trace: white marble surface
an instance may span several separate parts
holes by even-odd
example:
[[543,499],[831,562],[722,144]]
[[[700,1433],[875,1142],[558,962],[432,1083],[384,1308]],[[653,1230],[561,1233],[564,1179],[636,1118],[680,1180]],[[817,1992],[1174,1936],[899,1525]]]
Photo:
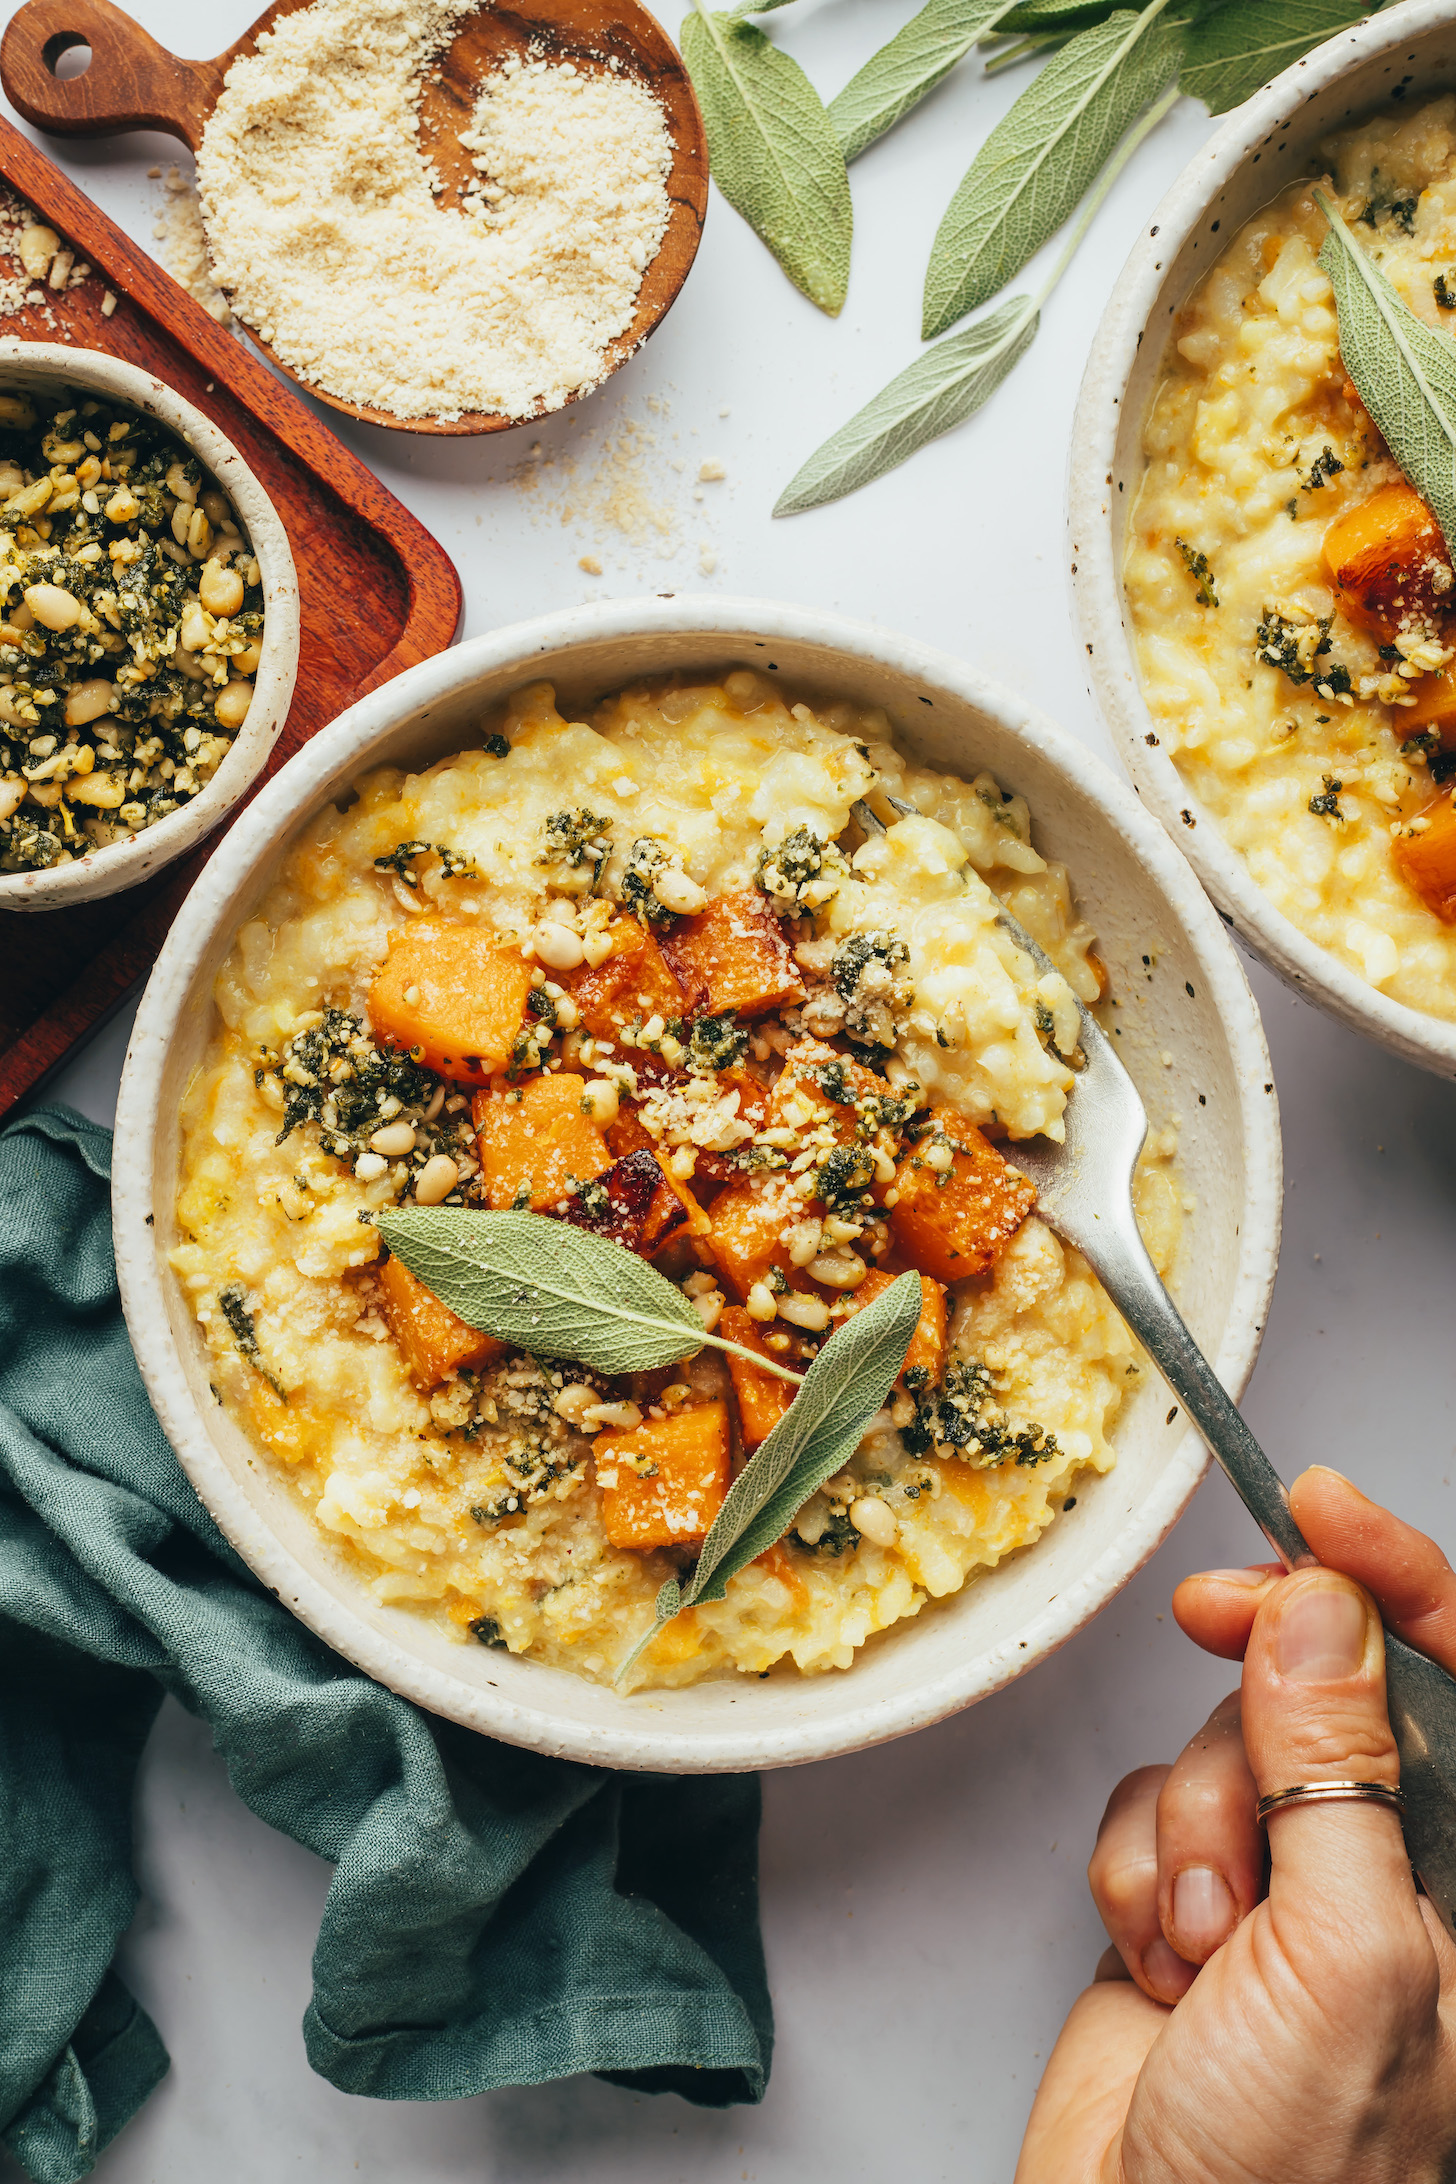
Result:
[[[146,1758],[138,1803],[138,1863],[145,1896],[121,1968],[157,2019],[173,2055],[172,2073],[96,2171],[105,2184],[271,2184],[290,2177],[551,2184],[783,2184],[808,2178],[1007,2184],[1041,2060],[1100,1946],[1082,1873],[1106,1792],[1126,1768],[1173,1751],[1231,1679],[1195,1654],[1166,1613],[1172,1586],[1188,1568],[1249,1558],[1260,1543],[1221,1479],[1209,1480],[1171,1543],[1082,1638],[996,1699],[909,1742],[767,1780],[762,1913],[780,2033],[773,2078],[761,2108],[713,2114],[583,2081],[438,2107],[353,2101],[309,2074],[298,2031],[328,1869],[240,1806],[200,1728],[169,1704]],[[346,436],[452,552],[465,582],[468,633],[589,596],[708,586],[827,604],[923,635],[1015,682],[1090,746],[1107,747],[1082,685],[1063,578],[1063,475],[1076,383],[1093,325],[1138,223],[1211,126],[1185,103],[1139,153],[1103,211],[1029,358],[983,416],[872,490],[813,516],[772,524],[771,501],[807,451],[916,352],[919,283],[931,234],[973,143],[1023,79],[977,84],[960,72],[911,123],[853,169],[858,230],[850,303],[833,324],[799,298],[729,208],[715,200],[695,274],[661,333],[594,401],[554,424],[471,445],[351,429]],[[1456,1091],[1362,1046],[1256,971],[1283,1103],[1289,1192],[1282,1273],[1248,1412],[1285,1472],[1329,1460],[1451,1543],[1456,1413],[1447,1351],[1456,1170]],[[804,0],[773,27],[830,95],[910,7],[910,0]],[[149,239],[159,190],[145,169],[173,147],[137,137],[47,148],[131,233]],[[637,542],[562,509],[601,503],[600,443],[627,426],[656,439],[627,469],[672,531]],[[165,44],[218,49],[246,25],[246,6],[146,0],[135,12]],[[55,1088],[89,1113],[109,1120],[126,1032],[116,1021]],[[549,466],[533,491],[518,475],[533,439]],[[703,457],[720,457],[728,477],[692,496]],[[605,565],[595,580],[576,567],[585,552]],[[717,571],[697,573],[705,541]]]

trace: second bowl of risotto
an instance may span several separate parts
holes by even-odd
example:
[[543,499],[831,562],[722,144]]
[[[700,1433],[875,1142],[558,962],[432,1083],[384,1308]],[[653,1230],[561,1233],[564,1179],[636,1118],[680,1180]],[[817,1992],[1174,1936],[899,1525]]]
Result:
[[[1045,722],[945,657],[849,624],[745,601],[624,602],[482,640],[367,699],[286,768],[212,862],[156,971],[136,1026],[118,1116],[117,1248],[128,1318],[154,1403],[203,1497],[251,1563],[331,1643],[425,1705],[521,1743],[616,1763],[698,1770],[810,1758],[900,1733],[985,1693],[1073,1631],[1157,1545],[1205,1460],[1086,1265],[1039,1221],[1015,1141],[1057,1136],[1077,1079],[1077,999],[1102,1007],[1151,1110],[1138,1207],[1152,1249],[1230,1386],[1240,1389],[1256,1349],[1278,1233],[1276,1106],[1256,1014],[1226,940],[1184,867],[1133,801]],[[483,1218],[556,1241],[587,1233],[651,1269],[701,1336],[655,1370],[591,1367],[550,1332],[510,1341],[408,1256],[399,1214],[423,1206],[455,1237]],[[643,1648],[659,1587],[689,1569],[728,1491],[788,1407],[794,1381],[906,1273],[921,1315],[898,1379],[855,1447],[752,1562]],[[1039,973],[995,921],[1003,903],[1043,942],[1056,970]]]
[[1451,5],[1408,5],[1330,41],[1234,113],[1170,192],[1130,257],[1094,344],[1079,404],[1071,489],[1072,570],[1094,690],[1137,785],[1243,937],[1276,971],[1348,1023],[1423,1066],[1456,1074],[1456,582],[1449,543],[1393,457],[1346,371],[1332,287],[1318,260],[1329,226],[1315,191],[1420,319],[1449,335],[1456,327],[1456,35]]

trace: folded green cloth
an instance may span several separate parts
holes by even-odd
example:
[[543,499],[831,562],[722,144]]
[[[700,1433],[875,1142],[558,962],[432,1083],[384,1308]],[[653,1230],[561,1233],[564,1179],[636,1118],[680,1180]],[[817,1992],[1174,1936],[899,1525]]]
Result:
[[335,1656],[252,1578],[208,1518],[155,1421],[128,1346],[115,1284],[109,1214],[110,1135],[68,1111],[33,1111],[0,1133],[0,2139],[41,2184],[81,2178],[169,2067],[160,2035],[111,1968],[138,1899],[130,1864],[130,1800],[139,1756],[165,1692],[207,1720],[236,1790],[259,1815],[335,1864],[314,1959],[314,1993],[302,2027],[309,2063],[341,2090],[383,2098],[448,2099],[585,2072],[712,2106],[762,2098],[773,2029],[757,1920],[757,1780],[623,1775],[516,1751],[426,1715]]

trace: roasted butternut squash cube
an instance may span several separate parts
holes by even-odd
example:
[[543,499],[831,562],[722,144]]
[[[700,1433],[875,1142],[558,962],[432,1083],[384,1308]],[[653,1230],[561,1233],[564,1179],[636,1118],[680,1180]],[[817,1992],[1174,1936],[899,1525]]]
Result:
[[1343,611],[1351,620],[1388,640],[1406,628],[1437,623],[1456,608],[1450,558],[1442,533],[1430,508],[1407,483],[1386,485],[1332,522],[1323,542],[1323,560]]
[[589,1183],[613,1164],[601,1129],[581,1110],[586,1079],[566,1072],[532,1077],[517,1089],[478,1093],[471,1106],[486,1202],[494,1210],[509,1210],[521,1204],[536,1212],[549,1212],[569,1196],[569,1182]]
[[417,1383],[426,1390],[437,1386],[450,1372],[465,1368],[477,1369],[506,1355],[509,1345],[474,1328],[445,1306],[436,1295],[395,1256],[385,1260],[377,1272],[386,1321]]
[[[927,1380],[921,1385],[934,1385],[940,1381],[944,1367],[946,1336],[945,1290],[940,1283],[922,1273],[920,1277],[922,1294],[921,1315],[907,1351],[901,1378],[913,1371],[924,1371]],[[846,1319],[884,1293],[899,1276],[876,1266],[870,1270],[856,1289],[848,1294]]]
[[940,1170],[929,1163],[930,1137],[907,1154],[898,1167],[891,1190],[899,1195],[891,1213],[891,1229],[897,1248],[913,1266],[947,1284],[989,1271],[1036,1202],[1035,1187],[1023,1173],[1011,1166],[979,1130],[951,1107],[936,1107],[930,1118],[939,1137],[950,1142],[951,1167]]
[[607,929],[613,942],[612,953],[599,965],[560,974],[561,983],[571,991],[583,1028],[599,1038],[615,1040],[624,1026],[660,1015],[664,1020],[681,1017],[685,1012],[683,991],[666,962],[654,934],[631,918],[619,918]]
[[1393,846],[1397,864],[1405,878],[1432,911],[1446,923],[1456,923],[1456,805],[1448,791],[1430,803],[1418,817],[1429,823],[1417,834],[1397,836]]
[[575,1195],[569,1201],[566,1218],[644,1257],[652,1257],[681,1232],[691,1235],[706,1230],[706,1217],[688,1191],[666,1172],[650,1142],[617,1159],[597,1179],[601,1194]]
[[1396,734],[1403,739],[1434,730],[1443,748],[1456,748],[1456,678],[1444,669],[1424,676],[1410,684],[1415,704],[1398,708],[1392,723]]
[[787,1201],[781,1185],[744,1179],[727,1186],[708,1208],[707,1242],[721,1275],[740,1300],[745,1300],[754,1283],[768,1279],[770,1269],[777,1269],[792,1287],[805,1288],[806,1280],[790,1261],[781,1237],[785,1228],[803,1216],[799,1201]]
[[[729,1352],[727,1361],[738,1409],[741,1436],[745,1452],[751,1455],[763,1442],[789,1408],[795,1391],[793,1385]],[[766,1358],[770,1357],[760,1325],[740,1306],[727,1306],[721,1314],[716,1332]]]
[[427,1067],[454,1081],[479,1084],[505,1068],[523,1021],[532,968],[515,948],[501,947],[491,931],[421,914],[391,934],[387,959],[371,986],[367,1006],[375,1037],[413,1053]]
[[673,1545],[699,1545],[720,1509],[730,1481],[731,1453],[726,1404],[722,1400],[699,1405],[630,1429],[603,1433],[594,1440],[593,1451],[605,1533],[612,1546],[640,1551]]
[[748,1017],[805,999],[805,992],[777,916],[755,889],[713,899],[700,913],[682,920],[663,940],[663,954],[687,999],[687,1012],[694,1016],[733,1013]]

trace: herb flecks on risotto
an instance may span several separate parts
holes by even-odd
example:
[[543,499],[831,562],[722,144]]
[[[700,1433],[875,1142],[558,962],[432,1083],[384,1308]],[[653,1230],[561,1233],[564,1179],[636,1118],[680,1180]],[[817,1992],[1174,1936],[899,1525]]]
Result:
[[[470,750],[415,776],[381,769],[305,828],[235,945],[215,988],[221,1028],[187,1098],[176,1262],[210,1342],[221,1397],[383,1603],[414,1607],[462,1637],[608,1681],[651,1623],[658,1587],[690,1566],[733,1478],[785,1413],[793,1381],[904,1270],[919,1275],[921,1315],[899,1382],[848,1463],[803,1505],[779,1544],[661,1630],[632,1674],[638,1683],[849,1666],[860,1645],[1040,1536],[1082,1470],[1111,1465],[1110,1425],[1139,1368],[1133,1342],[1083,1262],[1035,1219],[1033,1187],[1001,1150],[1007,1138],[1061,1135],[1083,1000],[1096,1000],[1101,979],[1063,870],[1039,855],[1025,804],[985,774],[966,784],[910,765],[882,712],[790,696],[741,669],[716,680],[638,684],[572,722],[544,684],[518,691]],[[526,1211],[593,1231],[677,1283],[683,1309],[732,1348],[617,1377],[526,1353],[461,1319],[383,1246],[377,1217],[409,1204]],[[1166,1266],[1177,1231],[1171,1137],[1158,1137],[1138,1187],[1154,1250]],[[1010,891],[1058,968],[1043,977],[995,921]],[[863,840],[850,806],[881,791],[924,812]]]

